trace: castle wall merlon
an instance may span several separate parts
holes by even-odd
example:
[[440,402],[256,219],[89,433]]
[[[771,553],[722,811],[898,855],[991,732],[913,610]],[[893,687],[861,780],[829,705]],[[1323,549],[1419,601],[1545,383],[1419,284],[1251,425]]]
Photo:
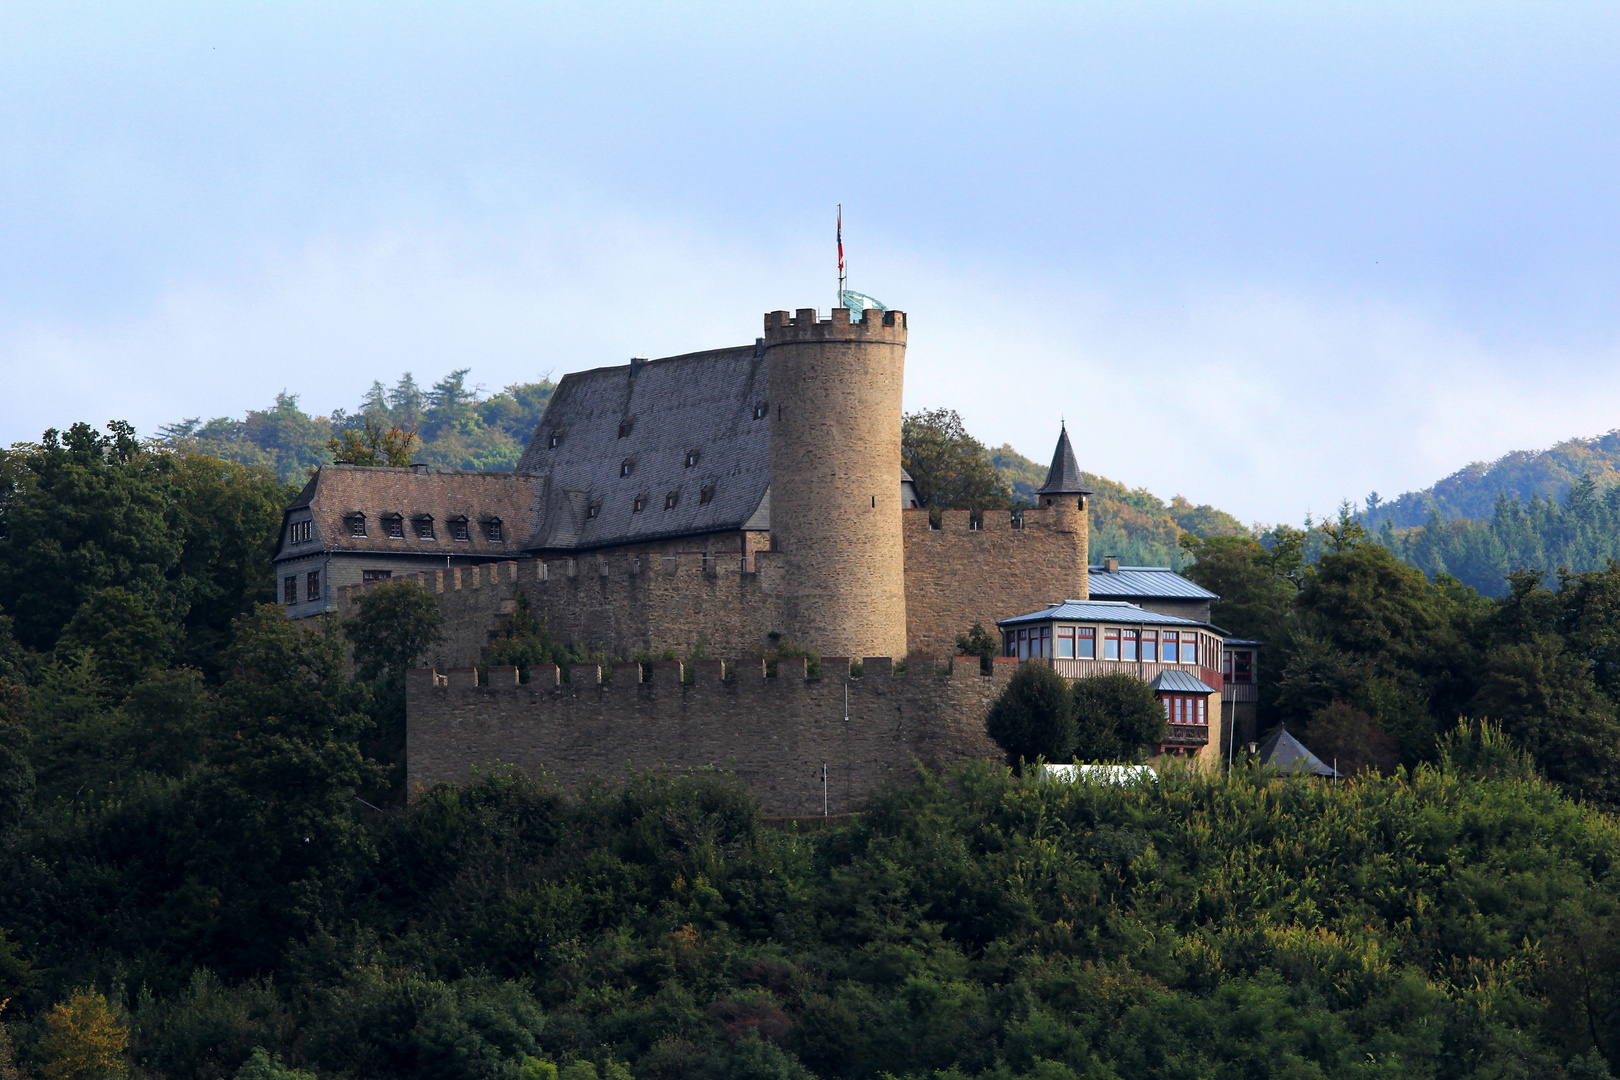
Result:
[[786,310],[766,313],[764,323],[764,343],[767,348],[777,345],[803,342],[854,341],[877,342],[905,345],[907,332],[907,320],[904,312],[866,309],[859,320],[851,321],[848,308],[833,308],[829,320],[819,320],[817,309],[799,309],[790,317]]

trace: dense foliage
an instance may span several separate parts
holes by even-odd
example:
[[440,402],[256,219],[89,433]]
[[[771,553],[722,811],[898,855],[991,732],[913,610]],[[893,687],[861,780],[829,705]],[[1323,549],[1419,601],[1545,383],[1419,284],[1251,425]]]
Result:
[[[331,417],[309,416],[299,408],[297,395],[279,394],[271,409],[249,411],[243,419],[217,418],[206,422],[197,417],[164,427],[160,435],[166,444],[229,460],[266,467],[283,480],[302,482],[310,470],[337,457],[366,464],[376,454],[376,464],[390,464],[402,457],[445,468],[511,470],[516,465],[556,386],[548,380],[511,386],[487,398],[465,383],[470,369],[458,369],[424,391],[407,372],[390,389],[375,381],[355,413],[335,409]],[[406,445],[382,446],[390,431],[412,437]]]
[[1026,764],[1038,761],[1069,762],[1139,763],[1155,750],[1165,731],[1164,708],[1149,685],[1131,675],[1111,674],[1071,680],[1059,675],[1047,664],[1021,664],[987,714],[986,731],[1004,752],[1009,766],[1020,773]]

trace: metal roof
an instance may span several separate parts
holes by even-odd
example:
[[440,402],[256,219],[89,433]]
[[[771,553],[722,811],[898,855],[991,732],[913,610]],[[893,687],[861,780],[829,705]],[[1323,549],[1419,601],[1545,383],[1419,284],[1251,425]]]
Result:
[[1036,493],[1043,494],[1091,494],[1092,490],[1086,486],[1083,480],[1065,426],[1061,430],[1047,478]]
[[1218,595],[1196,584],[1167,567],[1135,566],[1120,566],[1117,571],[1108,571],[1102,566],[1088,567],[1089,590],[1095,596],[1218,600]]
[[998,627],[1050,621],[1075,621],[1203,627],[1207,628],[1207,624],[1179,617],[1146,610],[1136,605],[1117,601],[1066,601],[1041,611],[997,621]]
[[1262,764],[1279,769],[1284,772],[1330,777],[1338,777],[1338,773],[1325,764],[1285,730],[1280,729],[1260,747],[1259,756]]
[[1183,671],[1169,669],[1160,673],[1150,684],[1151,688],[1158,691],[1207,694],[1216,692],[1215,688],[1209,686],[1199,679]]

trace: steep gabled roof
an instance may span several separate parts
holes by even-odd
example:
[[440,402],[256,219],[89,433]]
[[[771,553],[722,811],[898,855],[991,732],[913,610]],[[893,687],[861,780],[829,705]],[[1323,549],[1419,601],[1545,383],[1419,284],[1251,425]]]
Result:
[[1061,430],[1047,478],[1044,484],[1037,490],[1037,494],[1091,494],[1092,490],[1085,486],[1065,426]]
[[544,477],[539,520],[530,549],[584,549],[769,525],[763,518],[769,482],[769,421],[760,411],[768,405],[767,362],[762,350],[748,346],[683,355],[569,374],[562,379],[518,467]]
[[[398,468],[336,464],[320,467],[285,513],[287,517],[304,517],[299,511],[307,510],[313,522],[311,541],[289,546],[286,528],[282,529],[275,558],[300,557],[315,551],[351,551],[381,554],[458,555],[511,558],[520,556],[534,528],[533,511],[538,488],[536,477],[522,473],[451,470],[418,466]],[[434,519],[434,539],[418,540],[411,521],[423,515]],[[404,538],[388,537],[382,519],[394,516],[405,519]],[[449,521],[463,517],[469,521],[468,540],[452,540]],[[493,519],[501,520],[502,540],[491,542],[482,526]],[[356,515],[364,516],[366,536],[352,537],[347,520]]]

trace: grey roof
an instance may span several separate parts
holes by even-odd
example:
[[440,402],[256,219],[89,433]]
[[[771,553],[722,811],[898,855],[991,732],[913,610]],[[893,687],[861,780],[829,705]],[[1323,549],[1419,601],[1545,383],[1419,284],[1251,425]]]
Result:
[[1092,490],[1085,486],[1065,426],[1061,430],[1047,478],[1041,487],[1037,490],[1037,494],[1091,494]]
[[[541,475],[539,523],[530,549],[587,548],[768,525],[769,441],[769,420],[754,413],[768,401],[767,363],[762,349],[746,345],[564,375],[517,468]],[[699,493],[712,484],[714,496],[704,504]],[[630,462],[630,475],[621,477],[621,463]],[[690,453],[697,454],[694,466],[685,464]],[[644,500],[640,512],[633,507],[638,496]],[[665,509],[672,492],[676,505]]]
[[1150,685],[1152,689],[1159,691],[1208,694],[1217,692],[1201,680],[1185,672],[1173,669],[1167,669],[1159,674]]
[[997,621],[998,626],[1017,625],[1050,621],[1079,621],[1199,627],[1208,625],[1179,617],[1146,610],[1134,604],[1110,601],[1066,601],[1041,611]]
[[1243,639],[1231,637],[1224,638],[1224,644],[1228,646],[1240,646],[1261,647],[1266,645],[1267,643],[1263,641],[1251,639]]
[[1326,765],[1285,730],[1279,729],[1259,749],[1261,764],[1277,768],[1284,772],[1330,777],[1338,775],[1333,769]]
[[1089,589],[1092,595],[1112,597],[1171,598],[1217,600],[1219,596],[1166,567],[1122,566],[1111,572],[1099,565],[1088,568]]

